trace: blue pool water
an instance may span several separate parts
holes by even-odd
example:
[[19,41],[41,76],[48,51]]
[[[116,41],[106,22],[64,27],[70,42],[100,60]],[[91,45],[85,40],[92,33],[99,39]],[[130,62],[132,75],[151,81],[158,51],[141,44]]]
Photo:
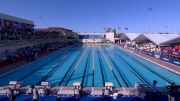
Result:
[[39,59],[20,68],[15,70],[9,71],[8,73],[0,75],[0,85],[7,85],[11,81],[15,80],[20,82],[25,85],[38,84],[43,81],[48,81],[53,86],[73,86],[73,82],[81,82],[82,86],[94,86],[98,87],[104,86],[105,82],[112,82],[114,86],[119,87],[133,87],[136,82],[142,82],[150,85],[154,79],[158,81],[158,86],[164,86],[170,82],[175,82],[176,84],[180,84],[180,75],[176,74],[161,67],[145,60],[127,52],[113,45],[105,45],[101,46],[95,45],[88,45],[90,46],[74,47],[70,47],[59,50]]

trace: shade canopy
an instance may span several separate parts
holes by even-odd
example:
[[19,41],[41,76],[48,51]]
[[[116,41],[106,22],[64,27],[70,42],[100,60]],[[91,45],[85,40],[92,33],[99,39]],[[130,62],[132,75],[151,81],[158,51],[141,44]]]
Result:
[[180,36],[179,34],[142,34],[140,35],[133,40],[133,41],[138,42],[145,42],[150,41],[155,44],[158,45],[160,45],[162,43],[172,39],[176,38]]
[[139,35],[141,34],[139,33],[123,33],[118,36],[120,36],[119,39],[122,40],[128,40],[132,41],[133,40]]
[[160,44],[163,45],[176,44],[179,44],[180,42],[180,36],[175,38],[174,38],[170,40],[166,41]]

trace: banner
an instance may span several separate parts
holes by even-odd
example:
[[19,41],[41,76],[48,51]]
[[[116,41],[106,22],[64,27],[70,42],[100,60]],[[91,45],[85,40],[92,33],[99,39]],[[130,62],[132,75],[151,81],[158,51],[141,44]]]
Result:
[[165,56],[162,56],[161,54],[160,59],[167,62],[170,62],[170,58]]
[[152,57],[156,57],[154,55],[154,52],[150,52],[148,51],[142,50],[142,53]]
[[175,60],[171,61],[173,62],[173,64],[180,66],[180,60],[173,59]]
[[180,66],[180,60],[178,59],[171,58],[164,56],[161,55],[160,58],[160,60],[162,60],[170,63],[175,65]]
[[155,56],[155,58],[159,59],[160,57],[160,55],[158,54],[153,55]]

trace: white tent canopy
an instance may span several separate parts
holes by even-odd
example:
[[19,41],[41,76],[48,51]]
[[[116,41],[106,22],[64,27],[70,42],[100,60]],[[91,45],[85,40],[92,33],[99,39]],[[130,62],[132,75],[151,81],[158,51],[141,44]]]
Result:
[[161,45],[165,45],[172,44],[180,43],[180,34],[179,37],[173,38],[169,40],[162,43],[161,44]]
[[180,35],[178,34],[142,34],[140,35],[134,39],[134,41],[139,42],[143,42],[148,40],[156,44],[156,45],[160,45],[161,43],[165,42],[174,38],[176,38]]
[[139,35],[141,34],[139,33],[124,33],[120,34],[119,40],[120,39],[121,40],[128,40],[132,41],[133,40]]

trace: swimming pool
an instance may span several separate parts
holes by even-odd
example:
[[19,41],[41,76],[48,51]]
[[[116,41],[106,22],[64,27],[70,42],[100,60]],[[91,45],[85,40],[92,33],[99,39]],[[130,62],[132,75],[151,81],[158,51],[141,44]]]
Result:
[[81,82],[82,86],[89,87],[93,86],[100,87],[104,86],[105,82],[112,82],[115,87],[133,87],[136,82],[141,82],[150,85],[154,79],[158,81],[158,86],[164,86],[170,82],[175,82],[176,84],[180,84],[180,75],[176,74],[157,65],[147,61],[141,58],[127,52],[113,45],[88,45],[80,47],[68,47],[52,53],[37,60],[15,70],[9,71],[8,73],[0,75],[0,85],[7,85],[9,82],[14,80],[22,82],[23,85],[39,84],[43,81],[48,81],[53,86],[73,86],[73,82]]

